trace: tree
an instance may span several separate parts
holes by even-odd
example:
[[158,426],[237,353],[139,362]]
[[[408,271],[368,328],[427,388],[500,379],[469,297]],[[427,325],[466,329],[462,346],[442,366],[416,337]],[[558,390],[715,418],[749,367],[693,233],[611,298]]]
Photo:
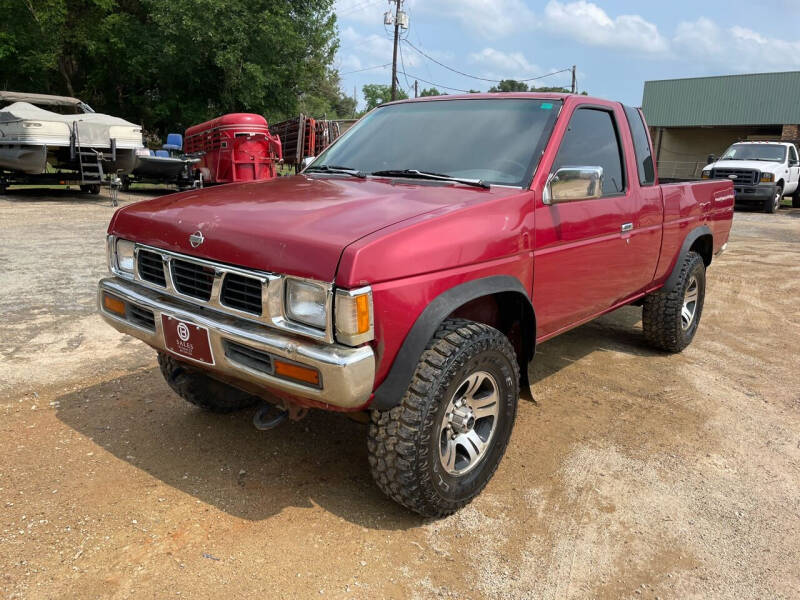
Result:
[[499,82],[497,86],[493,86],[487,90],[491,93],[502,92],[525,92],[529,91],[528,85],[526,83],[517,81],[512,79],[507,79]]
[[[521,82],[514,80],[502,80],[495,86],[491,87],[488,91],[493,93],[500,92],[542,92],[565,93],[570,93],[572,91],[562,86],[541,86],[543,87],[528,86],[525,82]],[[582,91],[581,95],[588,95],[586,91]]]
[[333,97],[326,88],[332,76],[330,68],[338,44],[332,0],[307,0],[300,2],[261,0],[0,0],[4,23],[0,38],[0,83],[4,89],[78,96],[99,111],[115,114],[160,132],[176,131],[227,112],[256,112],[276,121],[298,112],[302,102],[318,96],[342,105],[342,97]]
[[433,88],[423,89],[418,96],[423,97],[434,96],[447,95],[447,94],[439,91],[436,87],[431,87]]
[[325,117],[329,119],[344,118],[352,118],[356,110],[356,99],[345,95],[340,88],[340,80],[338,71],[329,69],[323,77],[313,83],[307,92],[300,96],[298,110],[304,114],[319,118]]
[[[366,101],[366,112],[384,103],[391,101],[391,87],[383,84],[367,84],[362,87],[362,92]],[[409,97],[404,90],[398,87],[397,90],[397,99],[405,99]]]

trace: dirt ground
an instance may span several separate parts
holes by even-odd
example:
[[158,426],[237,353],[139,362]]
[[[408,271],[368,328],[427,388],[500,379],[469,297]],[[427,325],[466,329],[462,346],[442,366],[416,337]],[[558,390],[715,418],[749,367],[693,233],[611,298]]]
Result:
[[157,371],[154,351],[104,325],[95,313],[95,282],[105,274],[104,231],[112,212],[107,199],[51,191],[0,196],[0,598],[432,598],[799,598],[800,589],[800,209],[782,209],[778,215],[737,212],[729,249],[710,269],[705,308],[697,339],[682,355],[651,352],[642,341],[639,309],[626,308],[541,345],[532,370],[531,396],[522,400],[513,440],[495,477],[478,500],[443,521],[423,520],[385,499],[370,481],[363,424],[320,412],[266,434],[251,427],[252,411],[223,417],[202,413],[171,393]]

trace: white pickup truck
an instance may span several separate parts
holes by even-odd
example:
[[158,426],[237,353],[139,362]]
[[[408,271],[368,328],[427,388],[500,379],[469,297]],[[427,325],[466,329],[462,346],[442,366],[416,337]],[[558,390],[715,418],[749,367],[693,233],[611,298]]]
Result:
[[719,159],[710,159],[710,163],[703,168],[702,179],[725,178],[734,182],[735,198],[737,204],[760,204],[766,212],[773,213],[777,211],[784,196],[792,196],[792,207],[800,207],[800,161],[794,144],[787,142],[767,142],[750,141],[736,143],[730,146]]

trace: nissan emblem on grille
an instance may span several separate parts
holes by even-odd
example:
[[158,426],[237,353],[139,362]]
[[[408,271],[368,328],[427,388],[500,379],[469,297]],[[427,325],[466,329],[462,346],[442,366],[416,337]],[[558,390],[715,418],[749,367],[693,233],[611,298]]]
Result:
[[201,231],[198,231],[190,235],[189,238],[190,243],[193,248],[196,248],[201,245],[204,241],[204,237]]

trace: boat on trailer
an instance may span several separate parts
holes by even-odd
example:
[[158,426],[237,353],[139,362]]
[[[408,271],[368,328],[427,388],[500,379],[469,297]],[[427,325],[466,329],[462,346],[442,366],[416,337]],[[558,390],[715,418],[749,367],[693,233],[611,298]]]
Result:
[[102,181],[104,172],[121,174],[130,173],[136,165],[136,152],[144,147],[141,127],[120,118],[93,112],[90,107],[78,99],[68,97],[0,91],[0,171],[14,173],[30,176],[52,174],[51,169],[72,171],[83,184],[98,184]]

